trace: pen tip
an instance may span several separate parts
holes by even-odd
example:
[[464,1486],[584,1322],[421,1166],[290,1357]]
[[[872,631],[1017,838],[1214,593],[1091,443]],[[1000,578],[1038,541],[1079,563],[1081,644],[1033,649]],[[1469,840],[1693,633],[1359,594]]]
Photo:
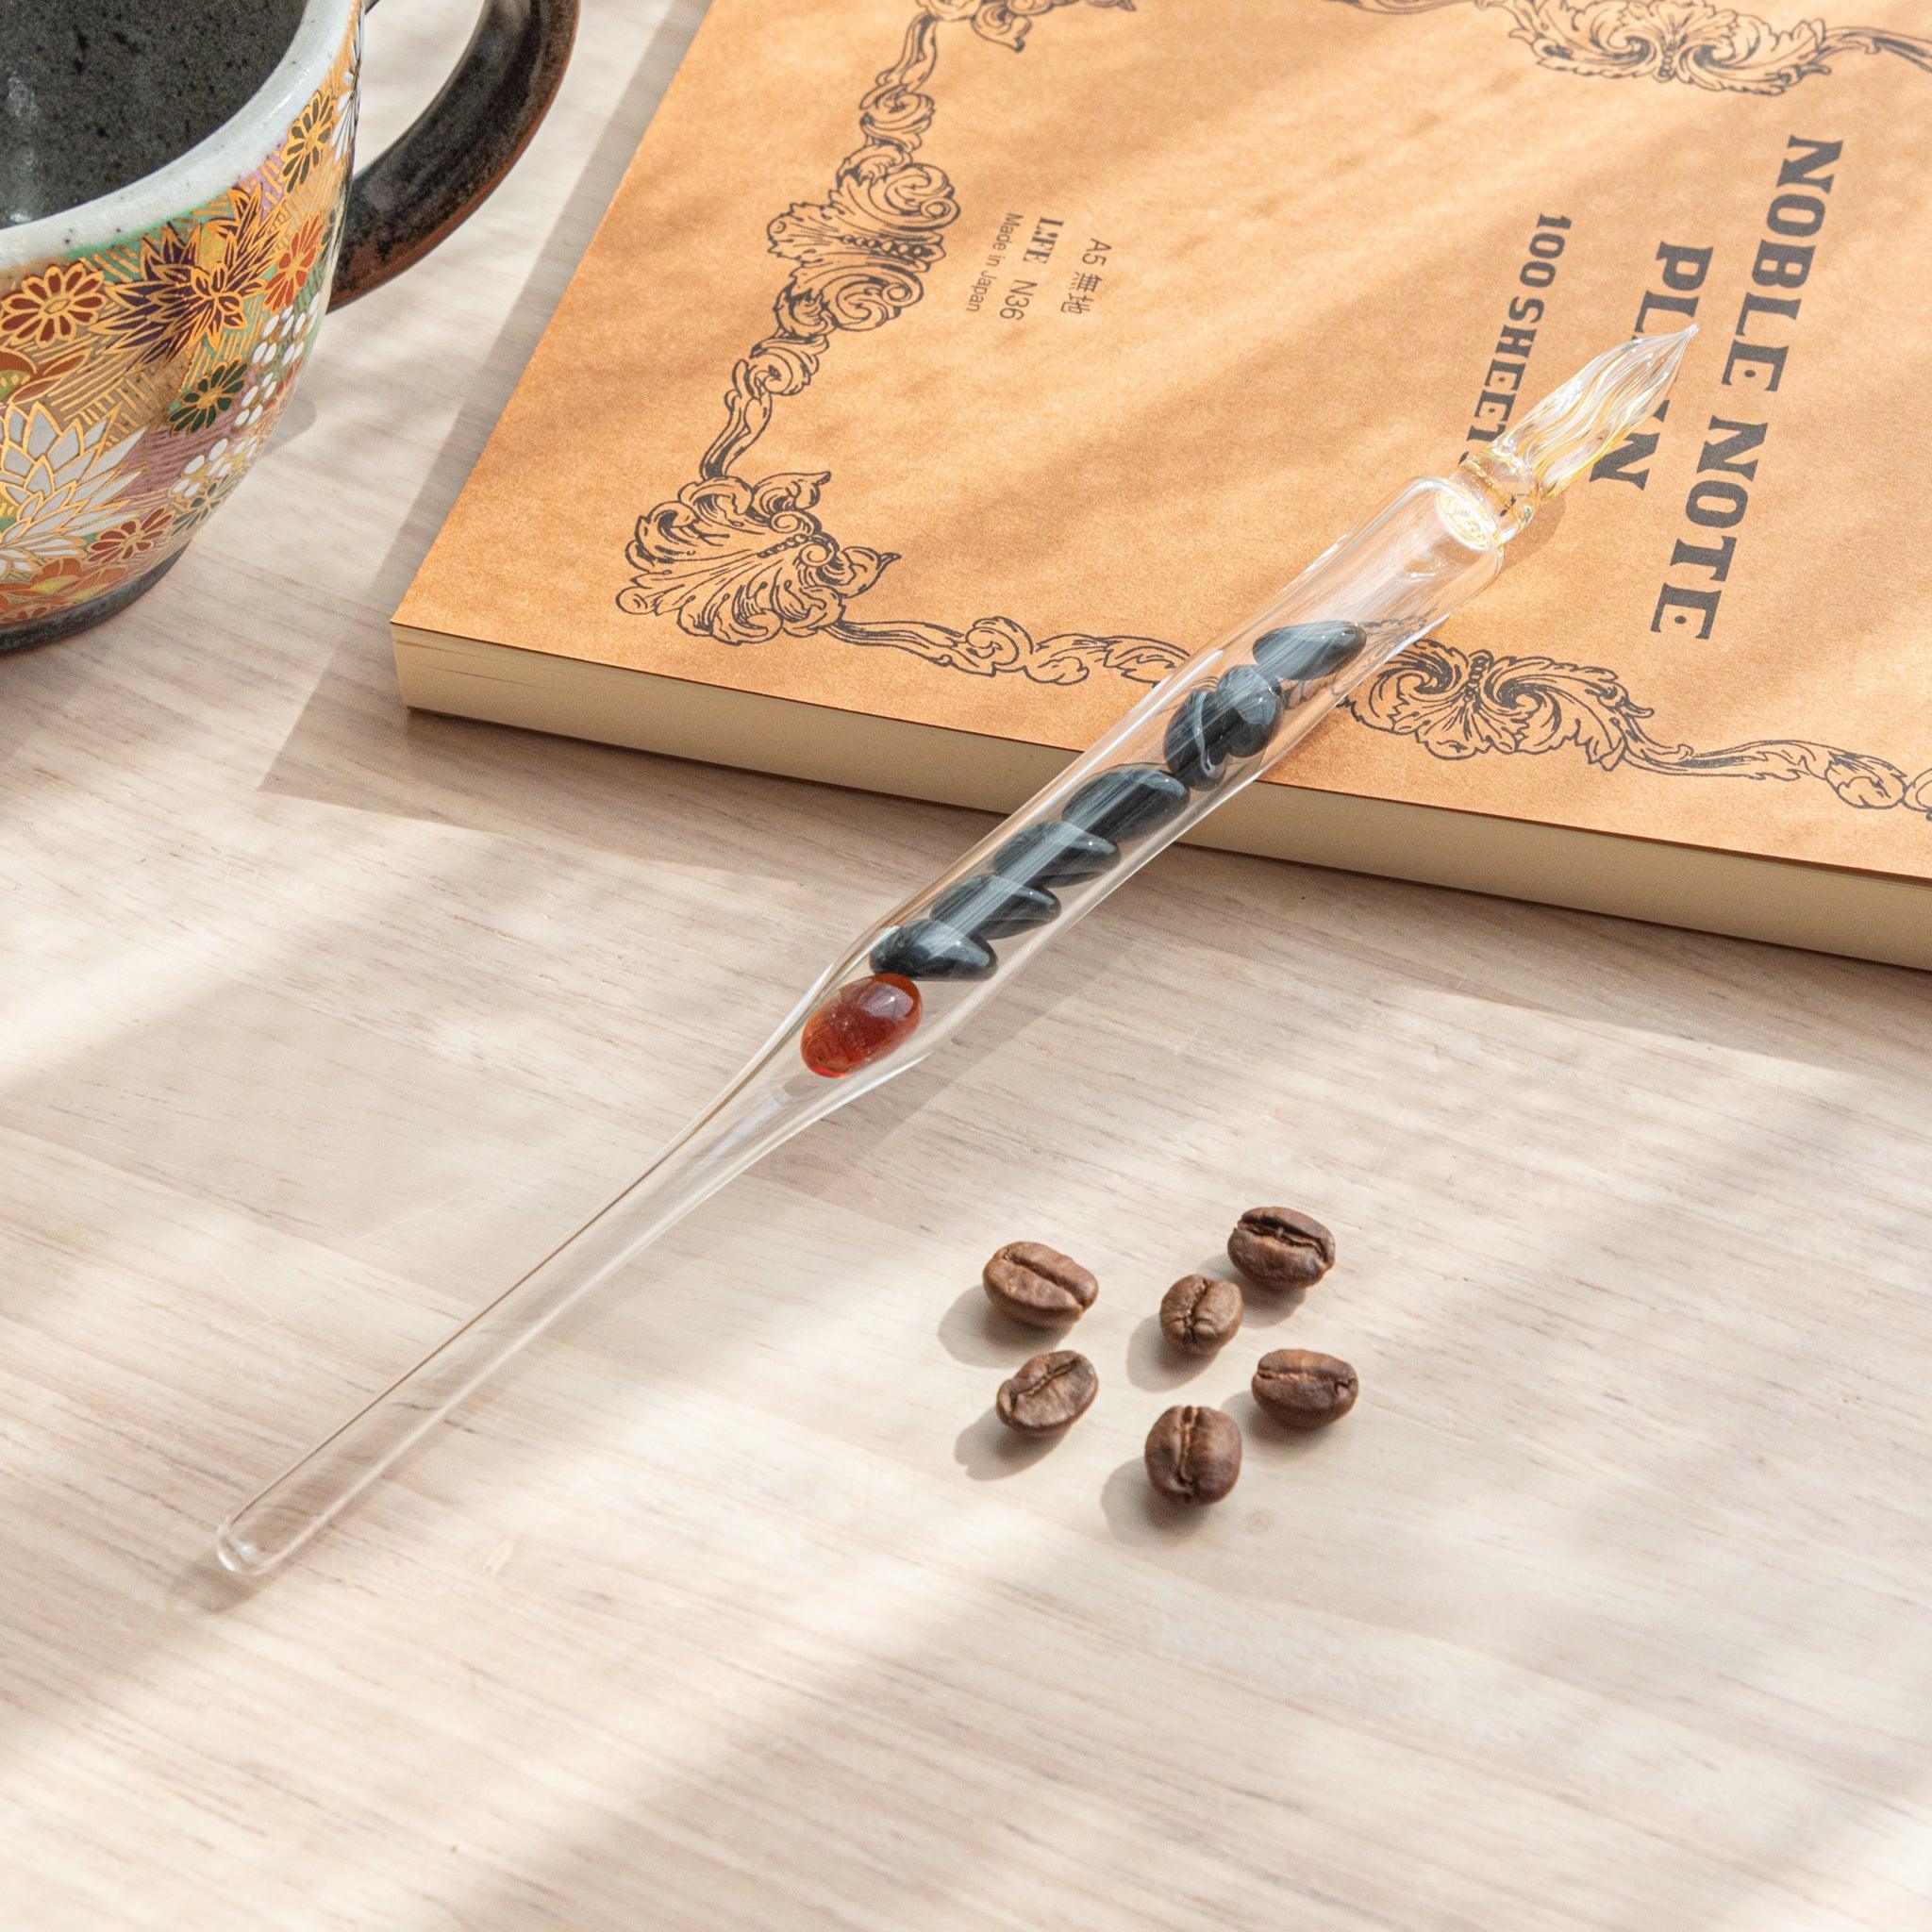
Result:
[[1500,474],[1514,472],[1523,494],[1535,502],[1547,500],[1621,444],[1653,414],[1667,396],[1697,327],[1692,325],[1668,333],[1635,336],[1593,359],[1547,396],[1491,445],[1491,468]]

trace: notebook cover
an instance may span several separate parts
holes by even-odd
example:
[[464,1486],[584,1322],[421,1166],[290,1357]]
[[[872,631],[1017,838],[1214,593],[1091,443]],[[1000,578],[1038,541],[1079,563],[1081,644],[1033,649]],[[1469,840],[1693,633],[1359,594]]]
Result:
[[1666,416],[1524,541],[1529,552],[1471,609],[1382,672],[1292,762],[1295,785],[1915,878],[1932,872],[1932,553],[1921,489],[1932,407],[1932,31],[1909,0],[717,0],[484,455],[399,610],[398,624],[833,708],[1078,749],[1174,664],[1241,618],[1407,475],[1442,468],[1593,354],[1634,329],[1701,325]]

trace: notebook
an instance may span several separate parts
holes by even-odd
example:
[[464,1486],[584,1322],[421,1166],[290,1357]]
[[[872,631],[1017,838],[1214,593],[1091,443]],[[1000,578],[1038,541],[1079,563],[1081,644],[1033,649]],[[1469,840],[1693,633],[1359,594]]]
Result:
[[1912,0],[1757,0],[1741,8],[1690,0],[716,0],[493,435],[394,618],[402,696],[437,711],[996,810],[1015,807],[1181,659],[1243,618],[1406,477],[1448,468],[1592,355],[1631,332],[1700,325],[1668,408],[1524,538],[1534,558],[1361,688],[1291,760],[1198,827],[1203,842],[1912,964],[1932,966],[1932,563],[1922,475],[1932,432],[1932,28]]

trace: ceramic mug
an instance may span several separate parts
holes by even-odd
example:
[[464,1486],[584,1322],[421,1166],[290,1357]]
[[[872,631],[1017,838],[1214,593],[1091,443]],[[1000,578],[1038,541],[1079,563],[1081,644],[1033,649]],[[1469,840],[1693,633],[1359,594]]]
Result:
[[503,177],[543,115],[561,75],[575,30],[578,0],[490,0],[458,71],[416,124],[366,169],[352,171],[363,0],[38,0],[7,17],[0,125],[0,652],[51,641],[109,615],[153,586],[259,455],[327,308],[355,298],[405,268],[459,224]]

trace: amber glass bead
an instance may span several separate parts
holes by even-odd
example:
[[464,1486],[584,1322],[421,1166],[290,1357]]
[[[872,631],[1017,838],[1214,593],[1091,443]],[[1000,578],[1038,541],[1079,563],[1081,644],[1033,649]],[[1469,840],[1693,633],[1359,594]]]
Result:
[[914,983],[899,974],[878,974],[846,984],[827,999],[808,1018],[801,1035],[801,1052],[806,1064],[815,1074],[833,1078],[848,1075],[897,1046],[918,1026],[922,999]]

